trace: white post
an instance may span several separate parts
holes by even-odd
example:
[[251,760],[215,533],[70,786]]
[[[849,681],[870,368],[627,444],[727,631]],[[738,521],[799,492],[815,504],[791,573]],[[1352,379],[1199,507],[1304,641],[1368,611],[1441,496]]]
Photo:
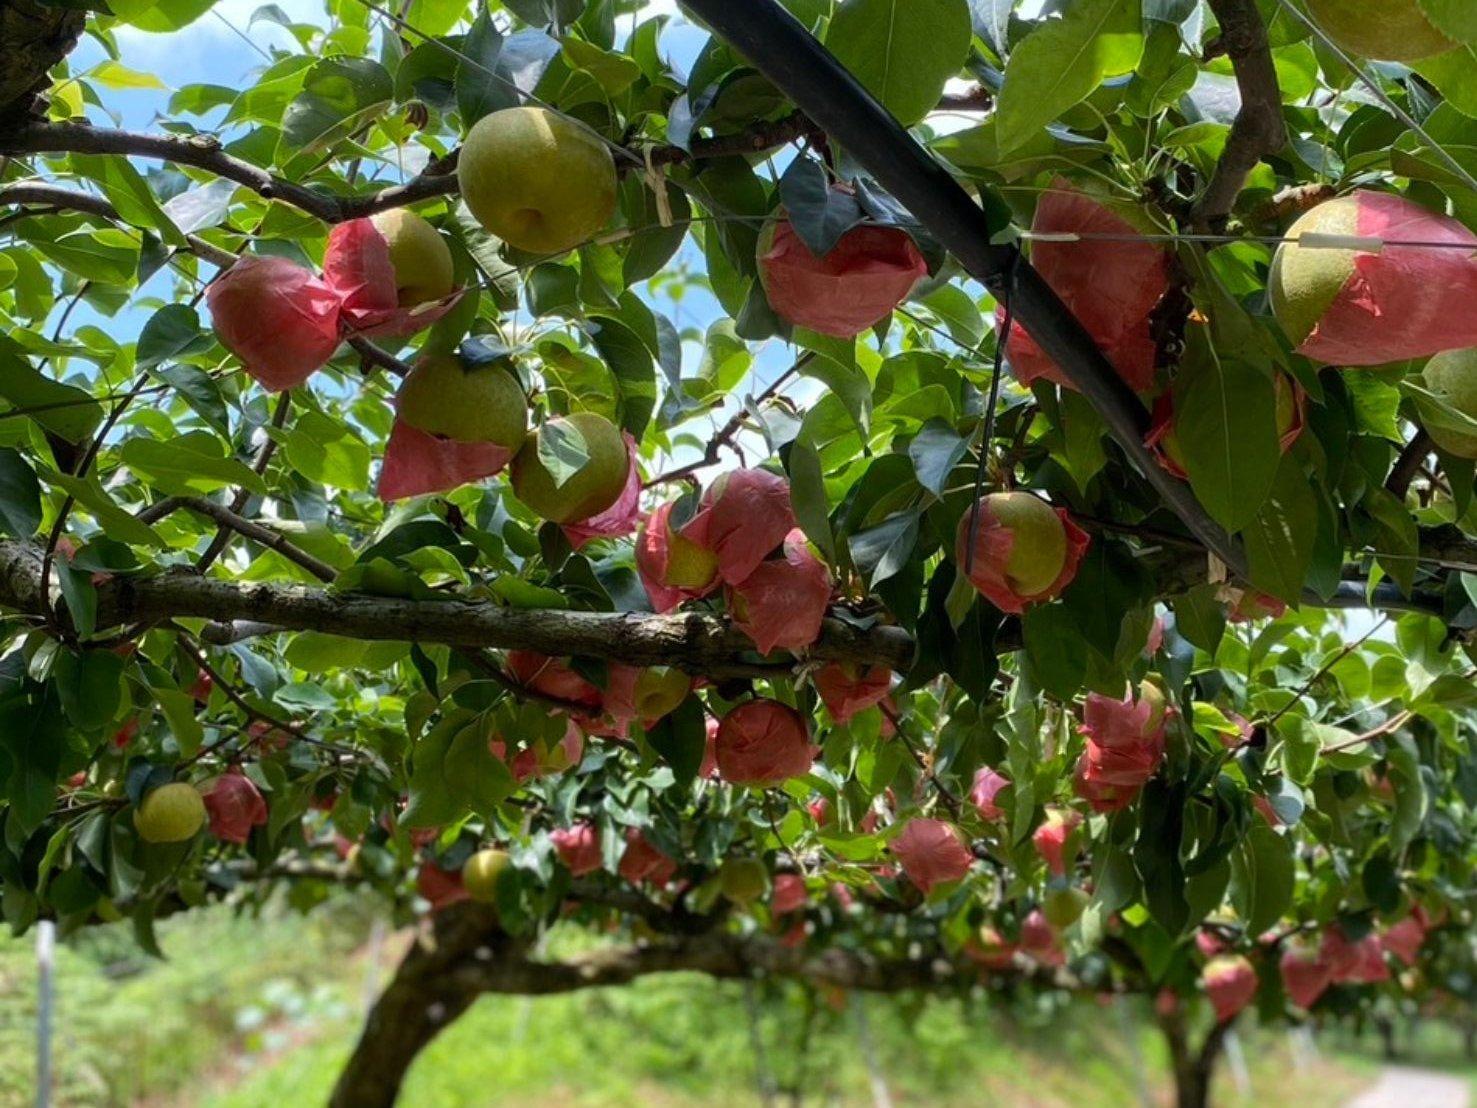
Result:
[[743,991],[751,1044],[755,1059],[755,1073],[760,1102],[766,1108],[774,1108],[776,1092],[776,1084],[769,1068],[762,1032],[757,992],[752,979],[743,980]]
[[361,1002],[364,1017],[367,1019],[379,996],[381,987],[383,948],[386,935],[386,927],[383,919],[378,917],[374,920],[368,940],[362,989]]
[[55,929],[52,921],[42,921],[37,924],[36,951],[38,974],[38,999],[36,1037],[36,1108],[49,1108],[51,1101],[52,1079],[52,1047]]
[[859,1039],[868,1075],[874,1108],[893,1108],[890,1092],[876,1054],[875,1046],[871,1036],[865,998],[859,994],[851,993],[851,1005],[856,1017]]
[[1135,1086],[1139,1103],[1142,1108],[1153,1108],[1155,1098],[1150,1083],[1146,1064],[1139,1035],[1139,1028],[1121,997],[1113,997],[1112,1006],[1118,1019],[1123,1036],[1131,1058]]
[[1225,1036],[1225,1052],[1230,1072],[1239,1094],[1243,1099],[1251,1094],[1251,1081],[1243,1049],[1236,1032],[1232,1031]]

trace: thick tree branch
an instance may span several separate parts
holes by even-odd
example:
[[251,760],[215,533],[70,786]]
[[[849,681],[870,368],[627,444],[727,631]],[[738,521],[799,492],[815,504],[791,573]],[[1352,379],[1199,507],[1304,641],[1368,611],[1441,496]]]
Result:
[[1282,115],[1282,98],[1265,24],[1254,0],[1208,0],[1222,31],[1220,40],[1233,65],[1241,98],[1241,106],[1213,176],[1194,210],[1193,221],[1197,232],[1210,233],[1222,231],[1249,174],[1263,158],[1275,153],[1286,143],[1286,130]]
[[[265,584],[243,585],[176,572],[151,578],[116,577],[99,586],[99,627],[180,617],[257,621],[289,630],[312,630],[379,641],[419,641],[465,647],[524,648],[554,655],[577,655],[612,659],[636,665],[674,665],[693,673],[717,676],[754,673],[754,664],[743,659],[754,647],[747,637],[719,617],[694,613],[668,615],[513,609],[486,602],[454,599],[419,601]],[[828,619],[809,655],[815,659],[884,664],[903,672],[911,665],[914,645],[910,635],[896,627],[877,626],[864,630],[837,619]],[[37,549],[29,544],[0,541],[0,605],[33,616],[44,612]]]
[[1433,440],[1423,428],[1419,428],[1396,460],[1386,484],[1387,491],[1403,501],[1408,493],[1411,483],[1435,447]]
[[49,71],[62,60],[76,44],[84,27],[86,12],[82,9],[31,0],[7,0],[0,4],[0,89],[0,133],[18,126],[31,116],[39,113],[37,99],[50,86]]

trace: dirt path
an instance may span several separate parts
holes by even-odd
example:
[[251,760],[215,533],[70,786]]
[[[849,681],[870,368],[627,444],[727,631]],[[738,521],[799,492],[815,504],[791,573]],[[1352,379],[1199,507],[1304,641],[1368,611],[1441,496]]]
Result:
[[1470,1101],[1468,1084],[1463,1079],[1436,1071],[1400,1066],[1386,1066],[1377,1083],[1348,1103],[1347,1108],[1468,1108]]

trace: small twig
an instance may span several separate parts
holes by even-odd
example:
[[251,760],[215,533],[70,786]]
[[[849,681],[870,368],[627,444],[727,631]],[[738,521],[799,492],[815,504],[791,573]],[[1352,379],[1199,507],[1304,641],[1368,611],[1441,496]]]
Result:
[[[745,425],[748,415],[747,406],[742,408],[709,439],[701,459],[660,475],[646,482],[643,487],[647,489],[692,478],[698,471],[718,464],[721,449],[732,444],[734,438]],[[811,351],[800,356],[792,366],[780,375],[755,398],[753,402],[756,408],[774,396],[816,356]]]
[[141,522],[153,522],[178,509],[185,509],[211,518],[228,531],[233,531],[281,554],[322,581],[331,583],[338,575],[334,567],[296,546],[281,533],[261,523],[242,517],[228,507],[217,504],[202,497],[179,496],[167,498],[139,515]]
[[[196,565],[196,572],[204,574],[229,544],[231,529],[223,523]],[[259,477],[265,473],[277,448],[276,439],[268,432],[254,460],[252,469]],[[290,407],[290,393],[284,391],[279,398],[271,420],[271,428],[275,430],[284,426]],[[229,510],[233,513],[240,513],[249,501],[252,493],[244,487],[237,490],[232,499]],[[317,571],[305,565],[316,576]],[[333,580],[331,575],[323,580]]]
[[1418,428],[1411,440],[1404,448],[1394,464],[1386,484],[1386,489],[1399,500],[1404,501],[1414,477],[1420,472],[1425,461],[1435,447],[1433,440],[1424,428]]

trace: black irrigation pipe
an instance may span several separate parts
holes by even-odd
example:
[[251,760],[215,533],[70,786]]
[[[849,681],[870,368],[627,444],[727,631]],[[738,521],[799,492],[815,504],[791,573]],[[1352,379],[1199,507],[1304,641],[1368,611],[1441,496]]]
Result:
[[[914,215],[997,299],[1009,294],[1016,319],[1103,417],[1115,439],[1192,533],[1238,577],[1247,577],[1245,557],[1238,545],[1205,511],[1187,485],[1166,473],[1142,442],[1150,419],[1147,410],[1107,361],[1083,326],[1028,262],[1020,258],[1016,246],[991,244],[992,229],[984,212],[965,190],[795,17],[774,0],[683,0],[685,6],[736,48]],[[1014,267],[1015,289],[1005,288]]]
[[[1238,578],[1249,580],[1246,557],[1239,544],[1209,516],[1188,485],[1167,474],[1143,443],[1150,414],[1100,351],[1089,333],[1015,246],[991,243],[992,229],[983,210],[953,178],[808,30],[776,0],[682,0],[682,5],[745,56],[807,116],[832,137],[946,247],[972,276],[982,281],[999,300],[1008,295],[1016,319],[1104,419],[1114,439],[1184,524]],[[1327,600],[1306,593],[1306,602],[1322,606],[1361,606],[1433,612],[1430,597],[1404,597],[1393,586],[1381,585],[1368,603],[1349,592]],[[1013,272],[1014,288],[1006,288]]]

